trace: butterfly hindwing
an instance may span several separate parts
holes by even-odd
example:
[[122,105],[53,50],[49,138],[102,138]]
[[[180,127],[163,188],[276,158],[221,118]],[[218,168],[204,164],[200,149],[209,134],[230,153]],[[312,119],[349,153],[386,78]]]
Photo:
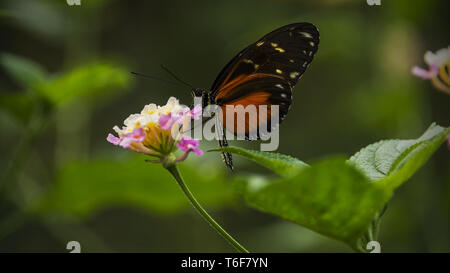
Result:
[[[244,137],[249,140],[259,139],[272,131],[287,114],[291,104],[292,90],[290,84],[280,77],[268,74],[263,74],[257,73],[241,78],[236,78],[236,84],[234,82],[217,96],[216,100],[221,107],[222,114],[219,118],[226,129],[239,137]],[[274,107],[278,107],[278,122],[272,121],[272,114],[276,114]],[[237,128],[238,120],[242,122],[244,118],[244,128]],[[253,115],[256,119],[251,121],[249,116]],[[231,105],[233,113],[227,111]],[[265,109],[260,107],[265,105]],[[226,120],[230,118],[233,120]]]

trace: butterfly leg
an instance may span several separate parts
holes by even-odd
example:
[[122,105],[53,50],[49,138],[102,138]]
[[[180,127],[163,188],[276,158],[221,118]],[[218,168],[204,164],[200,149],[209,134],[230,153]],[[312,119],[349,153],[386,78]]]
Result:
[[[222,158],[227,167],[231,170],[233,170],[233,166],[232,157],[231,153],[227,152],[222,152]],[[223,134],[223,139],[219,139],[219,146],[222,147],[227,147],[228,145],[228,143],[225,137],[225,134]]]
[[[228,142],[227,142],[225,129],[222,124],[220,120],[216,117],[216,133],[218,140],[219,145],[222,149],[222,147],[226,147],[228,146]],[[233,166],[232,157],[231,153],[227,152],[223,152],[221,153],[222,159],[226,165],[230,170],[233,170]]]

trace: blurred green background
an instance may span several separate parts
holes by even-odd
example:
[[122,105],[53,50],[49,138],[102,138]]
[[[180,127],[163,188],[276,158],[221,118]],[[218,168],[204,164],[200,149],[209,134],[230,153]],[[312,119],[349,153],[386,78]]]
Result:
[[[449,127],[450,96],[434,89],[430,83],[411,76],[410,69],[414,65],[424,66],[423,55],[426,50],[436,51],[449,45],[449,1],[381,0],[381,6],[368,6],[365,0],[157,1],[81,0],[81,6],[70,6],[63,0],[2,0],[0,4],[0,61],[0,152],[0,252],[64,252],[68,241],[80,241],[83,252],[230,252],[232,248],[197,215],[170,176],[161,166],[147,164],[144,157],[113,146],[104,140],[114,125],[120,125],[129,114],[138,112],[148,103],[164,104],[170,96],[175,96],[188,106],[192,100],[188,89],[130,75],[130,70],[168,78],[159,67],[164,64],[194,86],[208,88],[224,64],[243,48],[277,27],[294,22],[313,22],[320,29],[321,41],[314,61],[295,89],[293,107],[281,127],[279,152],[291,155],[308,162],[333,154],[351,155],[363,147],[380,139],[401,138],[417,138],[433,121]],[[350,252],[350,248],[341,243],[272,216],[248,208],[231,187],[232,177],[252,173],[270,173],[245,159],[235,158],[236,172],[230,173],[215,152],[201,157],[192,156],[182,164],[182,171],[188,184],[210,213],[236,238],[250,250],[256,252]],[[421,170],[397,191],[383,219],[380,236],[382,252],[450,252],[450,153],[444,144]],[[233,141],[231,145],[257,148],[259,144]],[[203,150],[216,147],[216,142],[201,142]]]

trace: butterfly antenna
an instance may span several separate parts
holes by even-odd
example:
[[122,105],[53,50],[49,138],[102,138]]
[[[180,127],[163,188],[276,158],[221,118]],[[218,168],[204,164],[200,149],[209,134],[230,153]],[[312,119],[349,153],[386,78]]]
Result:
[[139,76],[148,78],[161,81],[162,82],[173,84],[180,86],[181,86],[179,82],[172,81],[161,78],[154,76],[144,74],[136,72],[131,71],[133,72],[130,73],[138,76]]
[[198,128],[197,127],[202,125],[202,123],[200,123],[194,126],[190,126],[190,128],[186,130],[180,130],[181,133],[189,132],[193,130],[194,128]]
[[194,87],[181,79],[175,74],[166,67],[163,65],[161,65],[161,68],[171,75],[174,79],[183,84],[191,88],[192,89],[194,89]]

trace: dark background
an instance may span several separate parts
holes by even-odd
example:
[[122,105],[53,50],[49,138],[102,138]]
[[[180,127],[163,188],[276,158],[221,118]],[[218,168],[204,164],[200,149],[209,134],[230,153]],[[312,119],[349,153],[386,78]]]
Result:
[[[351,155],[363,147],[380,139],[417,138],[433,122],[449,127],[450,97],[410,74],[412,65],[424,66],[423,53],[447,47],[449,34],[449,1],[381,1],[381,6],[368,6],[365,0],[255,1],[93,1],[81,0],[81,6],[68,6],[65,1],[47,0],[2,0],[0,8],[0,52],[14,54],[39,64],[55,78],[89,63],[102,62],[123,69],[126,84],[88,100],[81,98],[59,108],[48,119],[48,125],[38,138],[7,197],[0,209],[0,252],[66,252],[66,242],[73,240],[80,241],[84,252],[228,252],[233,250],[192,209],[172,180],[159,166],[148,166],[129,151],[116,148],[104,140],[114,125],[119,125],[129,114],[138,112],[148,103],[164,104],[170,96],[176,96],[184,105],[192,104],[189,89],[133,76],[128,71],[137,71],[165,78],[169,77],[159,66],[164,64],[194,86],[209,88],[220,69],[240,50],[272,30],[288,23],[304,21],[313,23],[320,29],[321,41],[315,59],[295,89],[293,105],[281,128],[279,152],[292,155],[308,163],[331,154]],[[248,208],[227,186],[226,177],[243,173],[268,173],[248,161],[236,158],[236,173],[229,174],[217,154],[208,154],[200,158],[192,157],[184,164],[197,172],[199,177],[193,189],[214,217],[232,234],[254,252],[347,252],[352,250],[340,243],[293,224]],[[450,153],[444,144],[422,169],[396,192],[383,219],[380,235],[383,252],[450,252]],[[0,172],[5,172],[21,136],[28,133],[26,127],[0,108]],[[0,93],[24,92],[23,88],[2,69],[0,73]],[[44,198],[50,204],[37,212],[21,212]],[[219,173],[223,180],[218,187],[214,181],[201,182],[212,173]],[[203,141],[200,146],[205,150],[215,147],[216,143]],[[232,142],[236,146],[259,147],[253,143]],[[130,182],[149,189],[131,188]]]

